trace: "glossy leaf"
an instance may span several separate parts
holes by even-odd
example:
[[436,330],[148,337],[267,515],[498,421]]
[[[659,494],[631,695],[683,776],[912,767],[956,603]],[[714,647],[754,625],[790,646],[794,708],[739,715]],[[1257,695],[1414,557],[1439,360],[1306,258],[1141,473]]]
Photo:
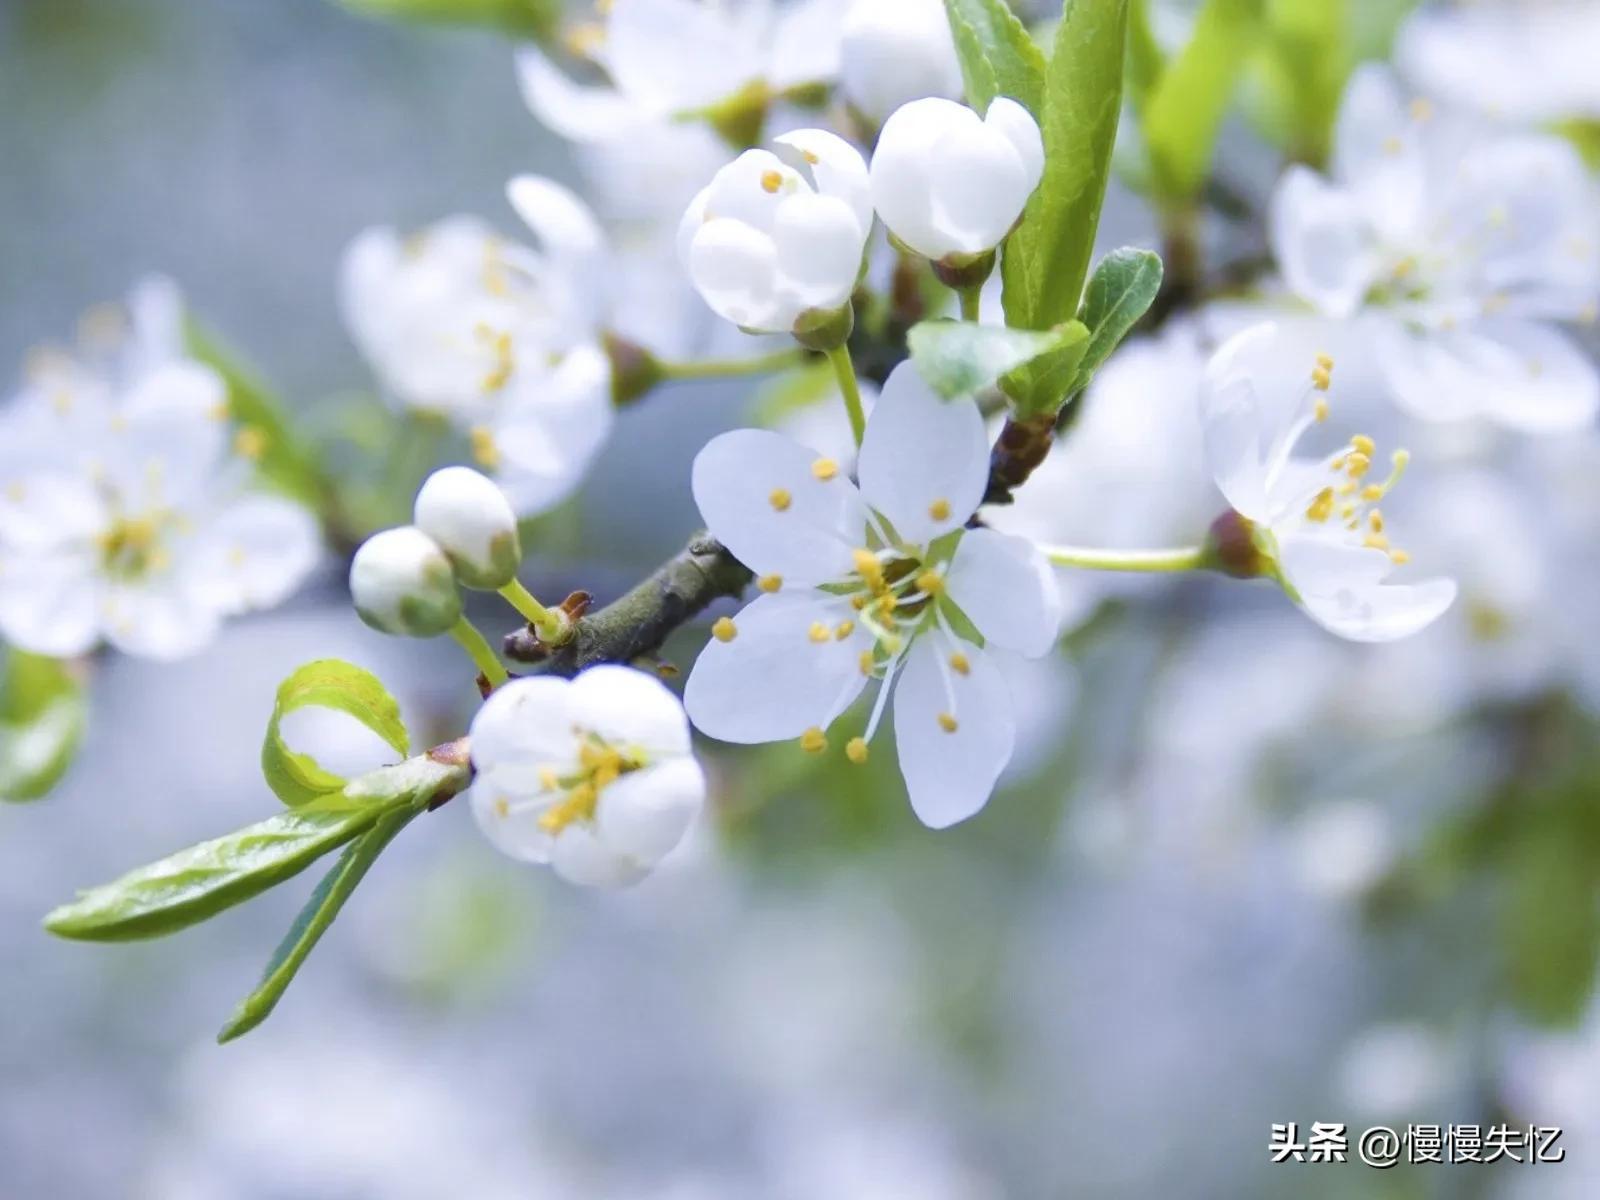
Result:
[[0,651],[0,801],[28,801],[44,797],[64,775],[78,751],[87,719],[87,700],[81,679],[69,663],[20,651]]
[[342,660],[328,659],[304,664],[280,684],[263,745],[261,763],[267,784],[283,803],[292,807],[308,804],[344,786],[346,780],[320,767],[310,756],[291,750],[281,735],[280,722],[288,713],[307,707],[323,707],[348,714],[385,741],[403,759],[409,752],[409,739],[395,699],[373,673]]
[[1109,254],[1098,264],[1087,288],[1080,319],[1090,332],[1080,368],[1080,390],[1106,360],[1149,308],[1159,291],[1163,276],[1163,265],[1160,256],[1147,250],[1124,247]]
[[381,817],[371,828],[347,844],[333,867],[318,884],[270,960],[258,985],[242,1002],[218,1034],[218,1042],[226,1043],[252,1030],[269,1016],[296,974],[383,850],[416,814],[414,810],[404,809]]
[[184,850],[80,895],[78,899],[51,912],[43,922],[50,932],[66,938],[95,941],[122,941],[166,935],[200,922],[297,875],[311,863],[373,827],[382,817],[408,807],[418,809],[433,797],[457,790],[467,782],[467,767],[423,756],[352,779],[341,793]]
[[1103,203],[1120,112],[1127,20],[1127,0],[1071,0],[1058,30],[1046,75],[1041,129],[1046,157],[1043,179],[1025,209],[1022,220],[1006,242],[1003,257],[1004,307],[1008,325],[1024,329],[1049,329],[1077,316]]
[[996,382],[1001,376],[1026,363],[1058,349],[1073,334],[1061,331],[1030,331],[948,320],[934,320],[918,323],[908,333],[908,344],[913,361],[928,385],[946,399],[971,394]]
[[1056,346],[1045,354],[1029,361],[1006,373],[999,381],[1002,389],[1012,401],[1012,406],[1018,418],[1027,418],[1057,411],[1076,389],[1081,363],[1089,343],[1088,329],[1081,323],[1075,321],[1064,326],[1058,335]]
[[944,0],[962,70],[968,103],[981,114],[997,96],[1009,97],[1021,103],[1037,116],[1042,110],[1046,59],[1026,28],[1003,0]]

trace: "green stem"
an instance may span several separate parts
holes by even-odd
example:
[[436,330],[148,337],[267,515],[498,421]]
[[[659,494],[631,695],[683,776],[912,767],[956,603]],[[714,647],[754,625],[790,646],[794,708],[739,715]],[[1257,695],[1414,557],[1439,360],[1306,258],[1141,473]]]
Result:
[[499,594],[509,602],[538,632],[542,641],[551,647],[561,643],[567,628],[567,623],[560,614],[541,604],[518,579],[514,579],[508,584],[499,590]]
[[980,319],[982,286],[958,289],[961,317],[963,321],[977,323]]
[[828,359],[834,370],[847,412],[854,441],[857,446],[861,445],[865,430],[865,415],[858,383],[848,345],[842,344],[827,352]]
[[678,362],[662,361],[658,363],[662,378],[672,381],[679,381],[741,377],[775,372],[801,365],[805,362],[805,353],[797,348],[786,348],[760,356],[736,359],[713,359]]
[[492,688],[498,687],[508,680],[508,672],[499,660],[482,634],[464,615],[450,630],[451,634],[467,653]]
[[1205,565],[1205,547],[1197,546],[1155,550],[1126,551],[1079,547],[1042,545],[1037,547],[1053,565],[1100,570],[1149,573],[1178,572],[1200,569]]

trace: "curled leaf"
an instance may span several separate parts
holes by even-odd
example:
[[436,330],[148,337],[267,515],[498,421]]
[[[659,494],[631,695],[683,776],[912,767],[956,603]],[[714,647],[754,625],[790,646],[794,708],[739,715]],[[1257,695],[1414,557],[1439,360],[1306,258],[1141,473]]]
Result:
[[281,733],[281,720],[291,712],[308,707],[320,707],[346,713],[378,736],[402,758],[409,754],[409,739],[395,699],[373,673],[340,659],[315,660],[300,667],[280,684],[262,750],[262,770],[267,783],[282,802],[291,807],[306,805],[345,786],[345,779],[322,768],[312,757],[290,749]]

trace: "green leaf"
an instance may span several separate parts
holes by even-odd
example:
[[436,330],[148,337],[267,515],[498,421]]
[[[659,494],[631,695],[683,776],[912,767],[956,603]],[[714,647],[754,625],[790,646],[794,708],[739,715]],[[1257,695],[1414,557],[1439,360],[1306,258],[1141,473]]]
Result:
[[300,667],[280,684],[262,748],[261,765],[267,784],[284,804],[297,808],[343,787],[346,780],[321,768],[310,756],[290,750],[280,733],[281,719],[291,712],[312,705],[346,713],[384,740],[403,759],[409,752],[409,738],[400,715],[398,703],[374,674],[340,659],[315,660]]
[[79,749],[87,719],[87,701],[81,680],[68,663],[20,651],[0,652],[0,801],[27,801],[41,798],[49,792],[65,773]]
[[1024,329],[1047,329],[1077,317],[1105,192],[1120,111],[1128,0],[1071,0],[1057,33],[1053,54],[1047,68],[1041,125],[1046,161],[1041,184],[1030,199],[1019,226],[1006,241],[1003,259],[1003,302],[1008,325]]
[[1024,25],[1003,0],[944,0],[962,70],[969,104],[982,115],[997,96],[1010,97],[1037,115],[1042,111],[1046,65],[1044,56]]
[[405,21],[452,25],[487,26],[517,37],[530,37],[547,42],[559,33],[562,10],[560,0],[340,0],[344,7],[367,15]]
[[1108,254],[1099,264],[1089,282],[1080,319],[1090,332],[1079,370],[1078,390],[1084,386],[1148,309],[1158,293],[1163,277],[1163,265],[1159,255],[1151,251],[1125,247]]
[[211,332],[190,319],[185,323],[185,340],[190,354],[216,371],[227,386],[229,418],[260,447],[255,463],[261,478],[284,494],[320,512],[327,496],[319,454],[296,435],[290,413],[265,383]]
[[1012,401],[1016,417],[1023,419],[1057,411],[1077,388],[1081,362],[1089,344],[1089,331],[1081,322],[1073,321],[1062,327],[1056,347],[1049,352],[1010,371],[1000,378],[1000,387]]
[[342,793],[186,849],[107,884],[82,892],[77,900],[54,910],[45,919],[45,928],[56,935],[77,940],[118,941],[163,936],[198,923],[297,875],[314,861],[372,828],[382,817],[409,807],[415,810],[439,795],[452,794],[465,785],[469,774],[465,764],[422,756],[362,776],[348,783]]
[[1011,370],[1060,348],[1073,334],[1069,331],[1029,331],[941,319],[920,322],[909,331],[907,339],[911,357],[927,384],[946,399],[967,395],[992,384]]
[[1147,98],[1143,113],[1143,138],[1150,161],[1153,182],[1161,199],[1175,202],[1197,197],[1208,176],[1215,142],[1241,74],[1261,35],[1261,0],[1207,0],[1197,18],[1189,43],[1171,59]]
[[269,961],[259,984],[242,1002],[218,1034],[218,1043],[226,1043],[252,1030],[269,1016],[296,974],[374,862],[391,841],[417,814],[411,810],[403,810],[381,817],[373,827],[347,844],[335,865],[318,884]]
[[1590,1000],[1600,953],[1600,909],[1596,908],[1593,851],[1564,822],[1550,821],[1523,832],[1509,852],[1499,928],[1512,1000],[1526,1017],[1546,1025],[1569,1026],[1577,1024]]

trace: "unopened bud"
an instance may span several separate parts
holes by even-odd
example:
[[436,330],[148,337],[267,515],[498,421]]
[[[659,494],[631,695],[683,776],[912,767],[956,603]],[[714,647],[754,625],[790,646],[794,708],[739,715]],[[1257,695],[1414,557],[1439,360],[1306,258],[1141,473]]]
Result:
[[462,617],[462,604],[449,558],[433,539],[416,527],[400,527],[372,536],[358,549],[351,566],[349,583],[355,608],[364,622],[381,632],[411,637],[433,637],[451,630]]
[[438,470],[425,481],[415,500],[414,515],[416,526],[442,549],[454,567],[457,578],[466,587],[482,590],[499,590],[514,579],[522,557],[516,516],[503,492],[491,479],[470,468],[457,466]]

